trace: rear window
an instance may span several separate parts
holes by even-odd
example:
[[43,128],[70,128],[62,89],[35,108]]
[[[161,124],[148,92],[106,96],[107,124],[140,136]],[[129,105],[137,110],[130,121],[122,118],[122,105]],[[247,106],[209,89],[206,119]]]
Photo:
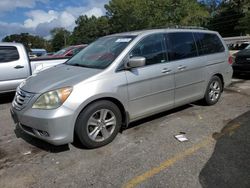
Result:
[[168,33],[168,51],[169,59],[172,60],[178,60],[186,58],[196,57],[198,54],[197,55],[197,50],[193,35],[191,32],[178,32],[176,33]]
[[199,55],[204,55],[223,52],[225,51],[225,49],[220,39],[216,34],[204,33],[195,33],[195,38],[197,42],[197,44]]
[[12,46],[0,46],[0,63],[15,61],[19,59],[19,54],[17,48]]

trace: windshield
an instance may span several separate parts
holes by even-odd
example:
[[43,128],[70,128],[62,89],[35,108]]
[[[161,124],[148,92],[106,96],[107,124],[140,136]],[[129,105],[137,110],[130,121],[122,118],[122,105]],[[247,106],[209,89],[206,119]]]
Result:
[[85,67],[101,69],[104,69],[110,65],[119,55],[135,37],[136,36],[111,36],[109,37],[104,37],[99,39],[91,44],[81,51],[68,61],[67,62],[66,64]]
[[62,49],[53,54],[54,55],[62,55],[67,51],[70,49],[71,49],[71,47],[67,47],[67,48]]

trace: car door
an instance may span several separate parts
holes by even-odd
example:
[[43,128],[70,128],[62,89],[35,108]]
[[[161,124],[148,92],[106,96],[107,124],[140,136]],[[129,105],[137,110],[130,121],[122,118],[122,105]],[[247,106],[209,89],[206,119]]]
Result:
[[128,106],[130,114],[130,118],[133,120],[150,114],[156,113],[161,110],[173,107],[174,103],[174,75],[173,68],[172,64],[167,61],[165,37],[164,34],[153,34],[146,37],[139,42],[135,46],[129,54],[129,57],[133,57],[140,56],[146,58],[146,64],[144,67],[134,68],[130,70],[126,71],[126,75],[128,84],[128,95],[129,97]]
[[205,72],[206,68],[206,56],[199,56],[196,45],[194,37],[192,32],[174,32],[167,34],[167,42],[169,58],[170,62],[174,64],[175,78],[175,105],[178,106],[188,103],[201,98],[204,94],[205,80],[206,76]]
[[17,47],[11,46],[0,46],[0,92],[10,91],[15,90],[16,87],[20,84],[22,80],[29,76],[29,67],[25,66],[24,67],[24,62],[20,56],[18,52]]

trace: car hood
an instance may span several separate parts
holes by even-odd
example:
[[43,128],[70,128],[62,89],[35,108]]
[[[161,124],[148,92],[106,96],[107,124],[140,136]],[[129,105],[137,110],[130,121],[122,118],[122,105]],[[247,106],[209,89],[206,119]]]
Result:
[[250,57],[250,49],[244,49],[236,53],[236,56],[246,56]]
[[19,86],[22,90],[33,93],[42,93],[56,89],[69,86],[73,86],[78,83],[91,77],[101,72],[103,70],[87,68],[72,66],[64,64],[61,64],[45,70],[33,75],[29,77]]

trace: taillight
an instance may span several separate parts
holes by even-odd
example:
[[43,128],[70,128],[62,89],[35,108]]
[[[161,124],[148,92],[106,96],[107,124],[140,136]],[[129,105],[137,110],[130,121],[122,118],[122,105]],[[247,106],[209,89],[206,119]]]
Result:
[[228,59],[228,62],[231,66],[233,63],[233,57],[230,55]]

